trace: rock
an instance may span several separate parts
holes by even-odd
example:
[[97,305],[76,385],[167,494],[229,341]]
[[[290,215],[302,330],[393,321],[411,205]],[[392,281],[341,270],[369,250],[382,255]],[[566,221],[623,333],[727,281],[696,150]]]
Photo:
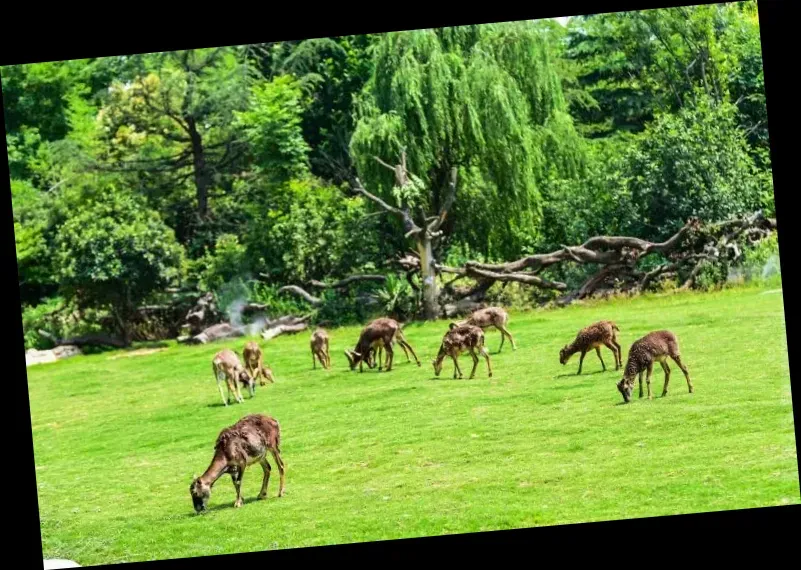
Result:
[[52,362],[54,362],[58,359],[52,350],[38,351],[40,350],[31,349],[26,352],[26,367],[38,364]]
[[29,349],[26,353],[26,367],[38,364],[53,362],[82,354],[82,352],[77,346],[71,345],[62,345],[50,350],[41,351],[34,349]]
[[58,360],[62,359],[67,358],[83,354],[79,347],[72,345],[63,345],[55,348],[54,347],[53,352]]

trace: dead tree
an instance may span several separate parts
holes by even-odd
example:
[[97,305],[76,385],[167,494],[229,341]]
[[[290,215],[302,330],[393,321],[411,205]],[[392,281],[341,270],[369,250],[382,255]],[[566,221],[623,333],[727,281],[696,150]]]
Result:
[[[355,178],[353,184],[354,191],[364,196],[379,206],[385,211],[394,215],[402,221],[404,230],[404,238],[413,238],[419,261],[419,268],[422,284],[423,315],[425,319],[434,319],[439,317],[439,293],[436,278],[438,270],[433,252],[435,243],[442,235],[441,229],[455,196],[457,176],[457,168],[452,168],[448,192],[438,215],[429,217],[421,206],[418,213],[419,220],[415,219],[408,206],[399,208],[393,206],[366,190],[359,179]],[[406,154],[402,151],[400,164],[393,167],[377,158],[378,162],[394,172],[397,186],[401,188],[407,187],[409,183],[409,173],[406,166]]]
[[[635,292],[645,290],[659,276],[677,276],[680,270],[690,270],[681,288],[692,287],[704,263],[714,261],[733,263],[739,261],[743,255],[737,243],[743,237],[754,243],[766,237],[777,228],[775,219],[767,218],[760,211],[744,217],[719,223],[703,224],[697,219],[691,219],[671,237],[662,242],[653,242],[634,237],[616,236],[599,236],[591,238],[578,246],[565,246],[550,253],[532,255],[512,262],[499,264],[467,263],[461,268],[438,267],[440,271],[462,275],[486,282],[515,282],[563,292],[558,302],[564,304],[593,295],[606,284],[617,290]],[[599,269],[575,290],[569,290],[567,284],[542,277],[541,272],[560,263],[573,263],[595,265]],[[667,261],[648,271],[643,271],[637,267],[646,256],[661,254]]]

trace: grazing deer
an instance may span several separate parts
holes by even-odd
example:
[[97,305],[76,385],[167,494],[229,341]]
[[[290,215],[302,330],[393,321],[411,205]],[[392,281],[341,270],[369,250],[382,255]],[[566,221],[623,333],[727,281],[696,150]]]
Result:
[[508,337],[512,345],[513,350],[516,350],[516,344],[510,332],[506,327],[509,319],[508,314],[504,309],[497,307],[488,307],[474,311],[468,319],[458,322],[456,326],[467,325],[477,326],[484,330],[493,327],[497,329],[502,335],[502,340],[498,352],[500,353],[505,340]]
[[559,352],[560,362],[563,366],[568,362],[572,355],[578,352],[581,353],[577,375],[581,375],[583,363],[586,353],[594,348],[605,372],[607,370],[601,354],[600,347],[604,346],[612,350],[615,360],[615,370],[619,370],[622,365],[621,349],[617,337],[618,327],[613,321],[599,321],[580,330],[572,343],[563,347]]
[[[381,344],[376,347],[372,347],[365,358],[365,362],[369,368],[373,369],[377,363],[378,365],[378,370],[382,371],[382,357],[383,349]],[[407,348],[402,344],[399,343],[407,359],[407,362],[411,362]]]
[[[229,404],[230,397],[233,392],[236,402],[243,402],[243,398],[239,388],[239,382],[248,387],[251,398],[255,392],[255,382],[242,365],[236,353],[229,349],[224,349],[216,354],[212,362],[214,375],[216,379],[219,392],[225,406]],[[228,398],[223,394],[222,382],[226,382],[228,390]]]
[[263,360],[263,353],[258,343],[251,341],[246,343],[243,351],[243,355],[245,362],[245,367],[248,373],[253,380],[259,377],[259,384],[264,387],[267,382],[274,383],[274,379],[271,370],[264,365]]
[[325,330],[319,327],[312,333],[310,344],[313,363],[313,369],[316,369],[316,364],[318,359],[324,369],[330,369],[329,337]]
[[473,380],[479,361],[476,351],[486,359],[488,370],[488,376],[492,377],[490,358],[484,346],[484,332],[480,327],[469,325],[459,325],[451,323],[448,331],[443,338],[437,357],[432,362],[434,367],[435,375],[439,376],[442,369],[444,357],[450,356],[454,363],[454,378],[462,378],[463,374],[458,364],[458,356],[465,351],[469,352],[474,362],[472,371],[469,378]]
[[625,403],[629,403],[633,389],[635,376],[639,374],[639,397],[643,398],[643,374],[647,373],[646,379],[648,399],[652,399],[651,380],[654,362],[659,362],[665,373],[665,378],[662,396],[667,396],[670,376],[670,369],[667,363],[668,357],[675,361],[684,374],[688,385],[689,393],[693,393],[694,389],[687,368],[681,361],[678,342],[675,334],[669,331],[663,330],[650,333],[632,344],[622,379],[617,383],[617,387],[623,396]]
[[358,341],[355,350],[344,350],[352,371],[358,364],[360,372],[363,372],[362,364],[366,361],[369,367],[372,361],[370,354],[371,349],[382,347],[386,352],[386,372],[390,371],[393,361],[393,345],[396,340],[404,349],[408,349],[413,355],[419,367],[421,364],[414,351],[405,338],[397,321],[389,318],[380,318],[371,322],[362,330]]
[[225,473],[230,473],[237,495],[234,508],[242,507],[241,485],[244,472],[247,467],[257,462],[261,464],[264,474],[261,490],[257,499],[266,499],[271,467],[266,457],[267,453],[271,454],[279,470],[280,478],[278,497],[282,497],[284,493],[285,475],[285,466],[280,454],[280,427],[278,421],[271,417],[259,414],[253,414],[244,417],[235,424],[222,430],[216,440],[213,459],[205,472],[199,477],[194,478],[189,488],[195,510],[198,514],[206,510],[212,486]]

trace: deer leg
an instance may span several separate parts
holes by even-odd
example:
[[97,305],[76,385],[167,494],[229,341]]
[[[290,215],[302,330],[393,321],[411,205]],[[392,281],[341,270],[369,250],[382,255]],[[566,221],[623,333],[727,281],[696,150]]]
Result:
[[317,369],[316,368],[317,359],[319,358],[316,353],[314,348],[311,348],[312,357],[313,365],[313,369]]
[[458,360],[456,356],[452,355],[451,356],[451,357],[454,363],[454,379],[457,379],[457,372],[458,374],[458,378],[462,379],[463,375],[463,374],[458,364]]
[[665,378],[663,390],[662,397],[666,396],[668,392],[668,386],[671,372],[666,360],[660,363],[665,373]]
[[650,401],[652,398],[651,383],[651,379],[653,371],[653,364],[651,361],[648,365],[646,375],[647,397]]
[[217,379],[217,384],[223,404],[227,407],[228,406],[228,402],[225,396],[221,381]]
[[480,352],[485,359],[487,363],[488,371],[488,377],[492,377],[492,371],[490,361],[490,357],[488,352],[485,347],[481,346]]
[[470,349],[470,354],[474,362],[472,370],[469,378],[472,379],[475,377],[475,373],[479,362],[479,360],[476,354],[475,353],[474,349]]
[[584,348],[581,353],[579,366],[578,370],[577,375],[580,375],[582,371],[583,361],[587,352]]
[[282,497],[284,495],[285,477],[285,465],[281,457],[278,449],[270,449],[271,453],[275,461],[278,468],[280,477],[278,497]]
[[615,359],[615,369],[618,370],[619,366],[617,349],[615,347],[612,343],[605,343],[605,346],[610,349],[613,353],[613,355]]
[[676,354],[677,355],[671,357],[676,363],[682,371],[685,376],[688,385],[689,393],[693,393],[694,389],[693,385],[690,378],[689,373],[685,365],[681,362],[680,355]]
[[421,364],[416,354],[410,344],[404,339],[399,339],[399,343],[410,351],[416,362],[419,368]]
[[411,362],[411,358],[410,357],[407,349],[405,345],[404,346],[404,342],[399,340],[398,343],[401,347],[402,348],[407,359],[407,362]]
[[619,370],[620,367],[622,367],[622,349],[620,345],[618,344],[616,340],[612,343],[615,348],[616,360],[616,370]]
[[394,362],[394,352],[392,347],[389,343],[384,348],[386,355],[386,370],[387,372],[391,371],[391,367]]
[[379,346],[375,352],[375,353],[377,357],[378,367],[378,372],[382,371],[383,367],[382,357],[383,357],[384,352],[382,346]]
[[504,344],[506,336],[503,331],[501,327],[496,327],[496,328],[501,334],[501,343],[499,347],[498,353],[500,353]]
[[241,492],[241,486],[244,470],[243,466],[238,466],[230,469],[230,472],[237,496],[234,505],[235,509],[241,507],[243,503]]
[[[261,386],[265,386],[267,384],[264,372],[264,366],[263,359],[261,356],[258,361],[258,372],[257,370],[259,377]],[[254,376],[254,380],[255,382],[255,378]]]
[[326,364],[326,369],[330,369],[330,359],[329,346],[329,342],[326,338],[324,347],[324,352]]
[[241,403],[245,400],[244,399],[242,395],[240,389],[238,380],[234,380],[233,384],[237,401]]
[[261,459],[260,463],[262,467],[264,473],[262,486],[258,498],[260,500],[267,498],[267,492],[271,471],[271,467],[265,456]]
[[595,349],[599,359],[600,359],[604,373],[606,370],[605,364],[604,362],[601,354],[600,347],[596,347],[596,349]]
[[498,328],[501,332],[501,333],[509,338],[513,350],[516,350],[516,345],[512,336],[508,329],[503,326],[499,326]]
[[639,372],[639,398],[643,398],[643,379],[644,371],[640,371],[642,372]]

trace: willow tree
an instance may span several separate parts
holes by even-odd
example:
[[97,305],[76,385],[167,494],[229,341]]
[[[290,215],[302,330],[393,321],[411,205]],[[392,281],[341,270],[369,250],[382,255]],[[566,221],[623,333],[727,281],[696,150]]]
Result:
[[[575,175],[584,163],[580,141],[567,111],[559,80],[540,32],[530,23],[521,22],[389,33],[375,45],[373,74],[355,104],[356,125],[350,146],[359,176],[356,189],[402,220],[406,237],[414,240],[421,263],[426,318],[438,315],[435,254],[448,239],[458,240],[489,257],[511,257],[537,242],[541,217],[541,186],[547,178]],[[386,168],[402,154],[404,164]]]

